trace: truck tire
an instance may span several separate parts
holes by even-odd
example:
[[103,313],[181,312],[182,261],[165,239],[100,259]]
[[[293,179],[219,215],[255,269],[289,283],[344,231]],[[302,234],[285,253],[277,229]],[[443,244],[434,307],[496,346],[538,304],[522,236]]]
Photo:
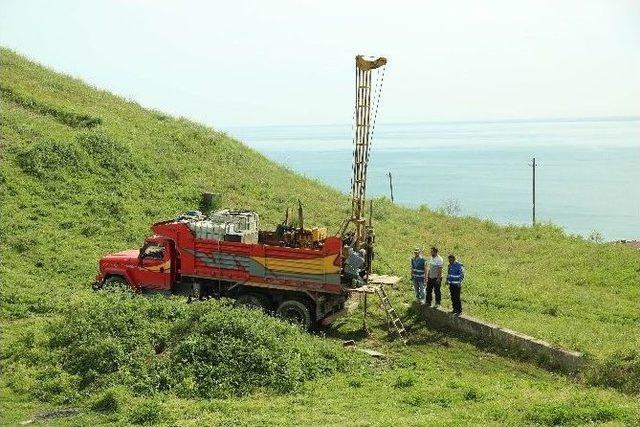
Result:
[[236,307],[242,307],[259,310],[267,313],[268,307],[268,302],[266,298],[262,295],[254,293],[248,293],[246,294],[242,294],[235,300],[234,305]]
[[128,284],[127,280],[121,276],[115,275],[109,277],[105,279],[100,289],[110,291],[112,292],[117,291],[132,291]]
[[299,326],[306,330],[310,330],[313,323],[310,310],[308,306],[301,302],[296,300],[286,300],[280,304],[276,311],[277,316],[283,319]]

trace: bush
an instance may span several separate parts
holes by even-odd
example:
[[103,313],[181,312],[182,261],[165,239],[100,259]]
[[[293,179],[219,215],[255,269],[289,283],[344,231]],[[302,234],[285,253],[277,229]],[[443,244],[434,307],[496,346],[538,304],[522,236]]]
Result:
[[103,293],[90,300],[68,308],[61,319],[52,323],[47,330],[48,338],[47,347],[55,355],[53,363],[59,363],[65,374],[77,379],[80,390],[99,390],[121,384],[138,394],[152,394],[158,392],[168,392],[187,397],[220,397],[244,395],[258,389],[267,388],[279,392],[295,390],[305,381],[324,375],[347,370],[360,357],[347,352],[335,344],[309,335],[295,327],[257,312],[233,308],[229,304],[215,300],[194,304],[187,304],[176,299],[131,297],[121,293]]
[[77,397],[78,381],[78,377],[53,366],[45,366],[36,373],[34,388],[32,391],[37,398],[43,401],[58,403],[67,403],[72,401]]
[[255,312],[227,307],[198,313],[198,319],[191,317],[181,331],[185,336],[171,351],[172,364],[181,369],[180,378],[192,378],[196,388],[194,391],[186,389],[183,393],[209,397],[219,397],[245,394],[262,387],[268,387],[280,392],[295,390],[304,381],[345,369],[349,363],[347,353],[331,344],[309,336],[292,326]]
[[157,402],[153,401],[148,402],[144,403],[132,410],[129,416],[129,420],[132,424],[139,425],[144,425],[155,424],[162,420],[164,417],[163,409]]
[[116,389],[109,389],[97,397],[91,405],[91,409],[95,411],[106,413],[114,413],[119,411],[121,404],[121,393]]
[[128,172],[133,172],[136,176],[140,176],[148,170],[145,162],[137,158],[128,147],[104,134],[92,132],[82,134],[77,137],[78,143],[95,162],[98,166],[106,171],[109,175],[120,174]]
[[77,175],[87,171],[88,167],[87,159],[77,145],[64,142],[54,141],[40,141],[17,153],[17,163],[24,172],[35,177],[42,179],[48,178],[50,179],[62,177],[64,172],[73,175]]
[[422,394],[418,393],[414,393],[404,397],[401,401],[406,404],[410,406],[419,407],[424,405],[426,400],[424,396]]
[[394,384],[394,388],[407,388],[412,387],[415,383],[415,378],[412,376],[404,375],[397,378]]
[[479,392],[474,388],[470,388],[466,390],[465,391],[463,395],[463,396],[466,401],[479,401],[481,398]]

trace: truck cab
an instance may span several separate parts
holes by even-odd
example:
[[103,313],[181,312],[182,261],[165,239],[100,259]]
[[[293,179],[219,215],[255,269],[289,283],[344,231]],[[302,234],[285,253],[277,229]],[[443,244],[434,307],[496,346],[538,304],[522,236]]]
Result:
[[98,289],[106,285],[116,284],[121,285],[127,284],[136,290],[144,289],[162,291],[170,291],[177,273],[177,261],[175,255],[175,246],[172,240],[161,236],[153,236],[146,239],[140,250],[129,250],[107,255],[101,258],[99,262],[99,270],[94,287]]

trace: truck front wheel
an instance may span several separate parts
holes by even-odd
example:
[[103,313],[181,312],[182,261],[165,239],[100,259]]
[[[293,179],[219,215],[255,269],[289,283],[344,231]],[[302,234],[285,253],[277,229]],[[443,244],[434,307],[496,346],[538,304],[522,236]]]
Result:
[[127,281],[124,277],[115,275],[109,277],[105,279],[100,289],[111,291],[131,291]]
[[235,301],[234,306],[239,307],[244,307],[264,311],[262,312],[267,312],[268,308],[268,303],[267,299],[263,296],[258,294],[250,293],[246,293],[248,294],[243,294],[237,297]]
[[283,319],[299,326],[306,330],[310,330],[312,325],[312,319],[310,309],[302,302],[295,300],[287,300],[280,304],[276,311],[277,316]]

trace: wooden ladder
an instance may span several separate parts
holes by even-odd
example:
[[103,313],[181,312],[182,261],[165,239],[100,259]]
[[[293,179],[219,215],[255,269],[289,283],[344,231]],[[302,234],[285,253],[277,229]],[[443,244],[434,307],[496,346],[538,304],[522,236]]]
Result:
[[406,329],[405,328],[395,309],[393,307],[389,299],[387,294],[382,285],[375,287],[375,291],[381,301],[383,309],[386,313],[390,324],[398,335],[404,345],[408,342]]

